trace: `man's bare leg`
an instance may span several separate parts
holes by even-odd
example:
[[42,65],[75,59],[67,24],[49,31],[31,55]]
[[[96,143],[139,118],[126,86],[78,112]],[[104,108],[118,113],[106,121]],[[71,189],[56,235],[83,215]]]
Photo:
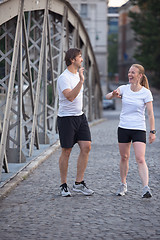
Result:
[[68,167],[68,163],[70,155],[72,148],[62,148],[61,157],[60,155],[59,161],[59,165],[61,180],[61,184],[67,183],[67,177]]
[[89,141],[79,141],[78,143],[80,148],[80,152],[77,163],[77,173],[76,182],[80,182],[83,181],[84,177],[84,175],[87,165],[88,161],[89,153],[91,149],[91,142]]

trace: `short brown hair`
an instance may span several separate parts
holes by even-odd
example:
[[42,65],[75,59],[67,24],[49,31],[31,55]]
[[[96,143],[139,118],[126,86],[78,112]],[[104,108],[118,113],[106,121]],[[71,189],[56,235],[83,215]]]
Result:
[[71,60],[75,59],[77,55],[78,56],[80,53],[81,55],[81,50],[77,48],[71,48],[66,52],[65,59],[66,65],[68,66],[72,64]]

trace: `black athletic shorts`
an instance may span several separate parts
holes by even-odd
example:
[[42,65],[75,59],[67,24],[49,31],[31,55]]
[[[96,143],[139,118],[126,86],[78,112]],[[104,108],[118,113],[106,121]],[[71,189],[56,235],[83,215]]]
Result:
[[91,141],[91,135],[87,120],[85,114],[83,114],[79,116],[71,116],[59,117],[58,115],[57,121],[59,134],[60,142],[62,148],[72,148],[76,142],[77,143],[79,141]]
[[146,143],[146,131],[142,130],[126,129],[119,127],[118,128],[118,142],[121,143],[137,142],[142,142]]

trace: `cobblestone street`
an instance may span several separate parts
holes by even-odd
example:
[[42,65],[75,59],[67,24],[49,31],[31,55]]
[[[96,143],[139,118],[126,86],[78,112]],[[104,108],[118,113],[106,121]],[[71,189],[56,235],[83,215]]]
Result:
[[151,146],[147,141],[146,160],[149,168],[150,180],[150,185],[153,195],[152,199],[141,199],[142,185],[138,173],[137,166],[132,147],[130,159],[130,167],[128,175],[128,193],[123,197],[117,197],[115,193],[120,182],[119,169],[119,162],[120,158],[117,141],[117,127],[119,119],[119,102],[116,110],[104,111],[104,121],[91,127],[92,139],[92,147],[87,168],[84,179],[89,187],[96,191],[93,196],[87,197],[81,194],[73,193],[72,186],[75,180],[77,157],[79,150],[77,146],[74,147],[70,159],[68,173],[68,184],[72,193],[72,197],[68,198],[61,197],[59,192],[60,178],[58,165],[58,161],[60,154],[60,149],[57,150],[26,179],[19,184],[10,194],[0,201],[0,214],[1,218],[0,227],[0,240],[46,240],[84,240],[88,239],[93,240],[109,240],[113,239],[126,240],[160,239],[160,203],[159,199],[160,193],[160,133],[159,129],[160,123],[159,104],[155,105],[155,109],[157,136],[156,140]]

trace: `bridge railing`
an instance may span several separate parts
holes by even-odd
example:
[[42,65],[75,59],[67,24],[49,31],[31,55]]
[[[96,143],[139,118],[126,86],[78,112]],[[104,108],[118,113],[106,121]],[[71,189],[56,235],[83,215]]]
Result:
[[26,156],[32,156],[34,150],[40,149],[41,144],[53,144],[57,139],[57,127],[56,125],[58,105],[57,84],[57,79],[65,67],[64,59],[65,51],[72,47],[77,47],[81,49],[84,61],[82,65],[86,68],[85,75],[84,100],[84,110],[90,122],[101,117],[101,101],[102,97],[99,74],[93,50],[87,33],[79,16],[67,1],[57,0],[39,0],[35,1],[29,0],[8,0],[0,4],[0,168],[4,167],[5,171],[9,171],[8,166],[8,162],[16,162],[20,163],[26,161]]

